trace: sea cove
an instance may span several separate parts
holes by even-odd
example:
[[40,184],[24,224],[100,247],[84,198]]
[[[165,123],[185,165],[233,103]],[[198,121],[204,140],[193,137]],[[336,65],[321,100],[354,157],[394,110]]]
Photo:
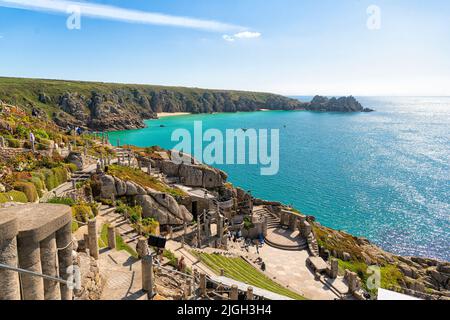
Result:
[[297,111],[276,111],[204,115],[188,115],[147,121],[148,128],[130,131],[110,132],[111,143],[131,144],[142,146],[159,145],[166,148],[172,148],[178,143],[170,140],[173,130],[181,128],[193,131],[193,121],[202,121],[205,130],[212,128],[221,130],[247,128],[280,130],[280,170],[276,176],[260,176],[260,167],[253,165],[215,165],[229,174],[229,180],[235,184],[251,191],[253,195],[262,198],[291,204],[306,214],[315,215],[323,225],[368,238],[388,251],[404,255],[416,255],[449,260],[450,226],[449,150],[450,98],[357,98],[362,104],[377,111],[373,113],[320,113]]

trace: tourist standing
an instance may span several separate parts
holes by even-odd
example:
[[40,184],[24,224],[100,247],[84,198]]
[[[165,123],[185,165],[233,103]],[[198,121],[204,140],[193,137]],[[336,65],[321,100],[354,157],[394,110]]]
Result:
[[29,137],[30,142],[32,151],[35,152],[35,137],[33,133],[34,132],[30,132]]

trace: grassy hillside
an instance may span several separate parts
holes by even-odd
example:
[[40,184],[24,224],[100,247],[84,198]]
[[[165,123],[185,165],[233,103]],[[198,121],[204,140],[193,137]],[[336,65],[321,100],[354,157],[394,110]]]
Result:
[[252,111],[262,108],[273,109],[293,109],[301,106],[298,101],[274,94],[239,91],[215,90],[192,88],[108,83],[52,80],[15,78],[8,78],[0,77],[0,100],[5,103],[20,106],[29,111],[33,110],[52,119],[61,126],[72,125],[79,125],[99,129],[129,129],[143,126],[143,119],[154,117],[156,112],[189,112],[198,113],[221,112]]

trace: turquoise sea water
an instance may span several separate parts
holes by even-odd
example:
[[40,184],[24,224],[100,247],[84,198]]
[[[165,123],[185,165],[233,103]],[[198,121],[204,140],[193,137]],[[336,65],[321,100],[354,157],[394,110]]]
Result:
[[257,197],[291,204],[306,214],[314,215],[324,225],[360,236],[366,237],[386,250],[403,255],[415,255],[450,260],[450,97],[438,98],[379,98],[359,97],[359,101],[366,107],[377,109],[375,113],[362,113],[352,114],[275,111],[246,113],[181,116],[148,121],[148,128],[144,129],[110,133],[110,139],[113,144],[120,138],[121,143],[142,146],[159,145],[166,148],[172,148],[177,144],[171,141],[172,130],[183,128],[193,131],[193,121],[202,119],[204,129],[216,128],[222,131],[229,128],[276,128],[280,130],[280,170],[276,176],[261,176],[259,167],[249,165],[217,166],[229,174],[231,182],[252,192]]

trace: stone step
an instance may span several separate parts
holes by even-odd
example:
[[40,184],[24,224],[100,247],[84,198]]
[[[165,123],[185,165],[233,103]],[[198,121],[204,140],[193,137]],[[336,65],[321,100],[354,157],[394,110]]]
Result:
[[125,222],[126,220],[121,216],[116,216],[118,217],[114,217],[110,219],[108,219],[108,223],[110,224],[117,223],[121,223],[123,219]]
[[124,231],[120,230],[121,231],[120,233],[121,236],[125,236],[135,232],[137,231],[133,228],[130,229],[126,230],[122,230]]
[[100,208],[99,213],[101,216],[105,216],[115,213],[116,208],[111,208],[107,209],[101,209]]
[[141,235],[138,234],[134,235],[134,236],[127,239],[125,240],[124,238],[125,242],[126,243],[128,244],[136,242],[137,244],[137,240],[141,237],[139,236]]

